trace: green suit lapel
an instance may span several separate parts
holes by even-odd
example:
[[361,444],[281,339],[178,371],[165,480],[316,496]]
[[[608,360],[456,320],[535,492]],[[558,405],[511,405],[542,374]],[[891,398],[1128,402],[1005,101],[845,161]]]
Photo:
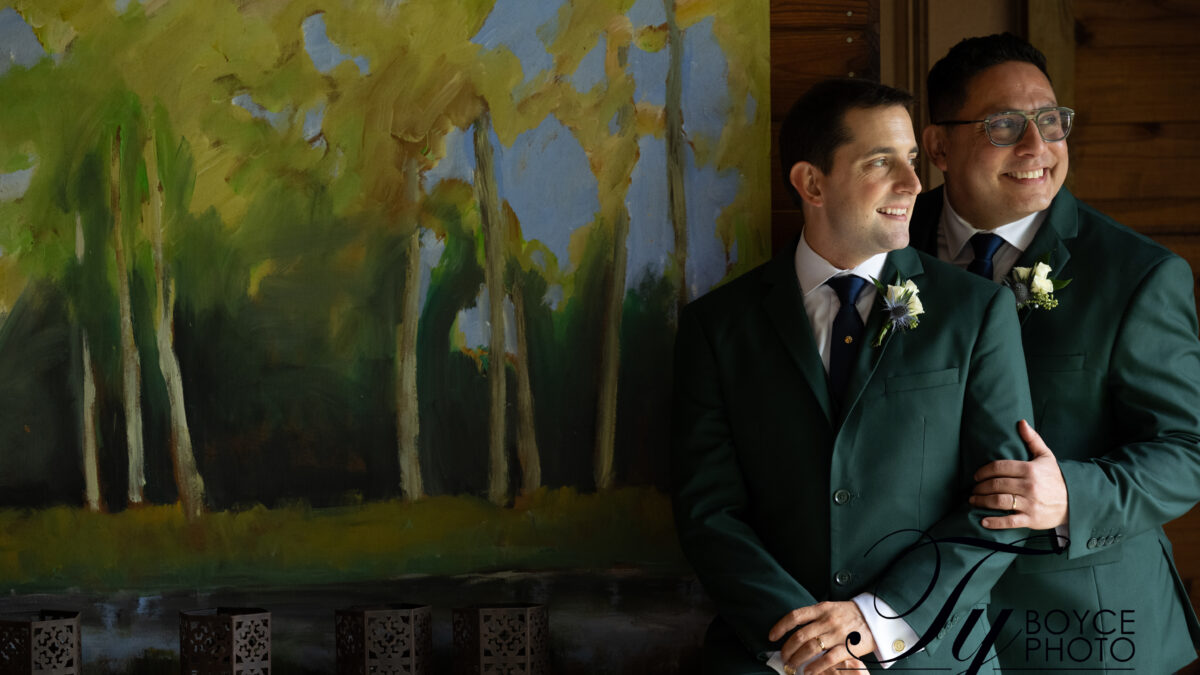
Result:
[[[1065,242],[1076,237],[1078,230],[1078,213],[1075,197],[1065,188],[1061,188],[1049,208],[1044,222],[1030,244],[1018,259],[1014,266],[1031,267],[1048,254],[1052,278],[1070,278],[1070,274],[1065,270],[1071,255]],[[1020,313],[1020,320],[1023,326],[1033,310],[1023,309]]]
[[827,421],[832,424],[833,416],[827,376],[816,345],[800,291],[794,265],[794,246],[787,248],[772,260],[765,276],[768,287],[764,299],[765,310],[792,358],[812,390]]
[[[888,349],[889,345],[901,335],[895,331],[891,332],[879,347],[872,346],[884,323],[885,317],[882,308],[882,299],[878,293],[867,320],[863,341],[856,358],[854,367],[850,374],[847,389],[847,398],[842,407],[842,412],[839,416],[839,423],[846,418],[857,403],[863,391],[873,376]],[[882,270],[880,280],[885,286],[894,282],[898,273],[902,281],[912,279],[919,285],[917,278],[923,273],[923,266],[915,250],[910,247],[890,252]]]

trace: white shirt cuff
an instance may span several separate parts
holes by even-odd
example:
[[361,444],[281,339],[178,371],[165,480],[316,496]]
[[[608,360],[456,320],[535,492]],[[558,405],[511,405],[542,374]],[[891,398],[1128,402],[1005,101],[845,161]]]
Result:
[[863,616],[872,635],[876,647],[874,655],[884,669],[889,668],[895,661],[888,659],[894,659],[909,650],[917,641],[919,637],[903,619],[895,618],[897,613],[883,600],[870,593],[862,593],[852,598]]
[[[781,675],[786,675],[784,668],[784,663],[781,657],[781,651],[768,652],[769,658],[766,665],[774,670]],[[804,675],[807,665],[827,652],[822,651],[804,662],[796,671],[797,675]]]

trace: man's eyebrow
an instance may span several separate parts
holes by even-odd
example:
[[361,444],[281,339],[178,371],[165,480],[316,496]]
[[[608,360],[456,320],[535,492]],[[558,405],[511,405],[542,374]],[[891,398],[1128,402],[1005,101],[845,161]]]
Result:
[[[862,154],[863,158],[870,156],[882,154],[897,154],[898,152],[896,148],[889,146],[878,146]],[[915,144],[908,152],[907,154],[919,153],[919,148]]]

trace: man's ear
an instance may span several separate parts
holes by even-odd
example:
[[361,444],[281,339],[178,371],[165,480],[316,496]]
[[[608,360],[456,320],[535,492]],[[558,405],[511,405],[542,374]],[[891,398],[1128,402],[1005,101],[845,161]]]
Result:
[[940,125],[927,125],[923,131],[922,138],[925,154],[938,169],[944,173],[947,169],[947,160],[948,140],[945,127]]
[[803,202],[816,206],[823,206],[822,184],[823,174],[818,168],[809,162],[802,161],[794,164],[789,174],[790,183],[795,188]]

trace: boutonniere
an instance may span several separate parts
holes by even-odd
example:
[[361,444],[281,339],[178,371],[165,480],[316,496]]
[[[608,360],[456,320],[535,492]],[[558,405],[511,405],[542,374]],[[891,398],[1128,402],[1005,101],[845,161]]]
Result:
[[1051,309],[1059,304],[1053,293],[1069,285],[1071,280],[1054,279],[1049,276],[1052,270],[1048,264],[1049,254],[1047,253],[1032,267],[1014,267],[1009,274],[1002,280],[1003,284],[1011,289],[1016,297],[1018,310],[1028,307]]
[[885,285],[877,279],[871,279],[877,289],[883,305],[883,311],[886,315],[883,325],[873,343],[873,347],[879,347],[892,331],[906,331],[916,328],[919,324],[918,316],[924,313],[923,307],[919,297],[919,289],[912,280],[902,281],[897,274],[895,285]]

